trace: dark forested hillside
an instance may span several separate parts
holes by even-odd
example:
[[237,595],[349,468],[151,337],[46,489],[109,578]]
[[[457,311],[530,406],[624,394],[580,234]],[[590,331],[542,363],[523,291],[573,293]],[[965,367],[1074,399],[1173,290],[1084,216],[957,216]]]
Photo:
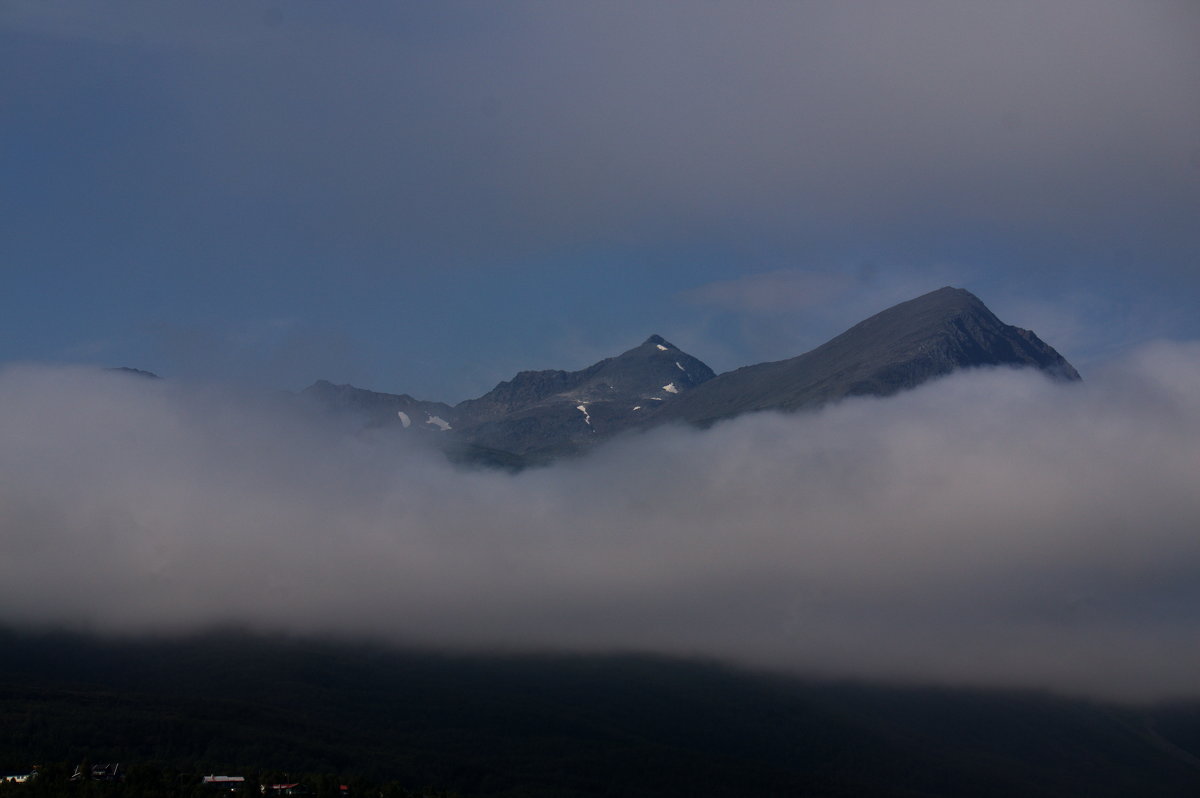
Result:
[[0,639],[0,772],[17,772],[37,763],[118,761],[196,773],[237,771],[322,773],[436,787],[470,796],[726,795],[921,796],[1194,795],[1200,788],[1200,708],[1129,709],[1031,694],[822,684],[749,674],[706,663],[623,656],[454,656],[223,633],[177,641],[111,641],[75,636],[6,632]]

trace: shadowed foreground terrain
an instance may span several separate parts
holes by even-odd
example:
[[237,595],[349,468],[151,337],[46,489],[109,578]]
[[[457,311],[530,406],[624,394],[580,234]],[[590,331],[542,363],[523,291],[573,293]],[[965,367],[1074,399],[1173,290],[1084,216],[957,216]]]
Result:
[[71,635],[2,632],[0,641],[0,772],[20,772],[33,764],[118,761],[197,773],[246,771],[331,774],[455,791],[465,796],[737,795],[942,796],[1195,795],[1200,783],[1200,707],[1123,708],[1033,694],[826,684],[760,676],[705,663],[625,656],[455,656],[224,633],[173,641],[111,641]]

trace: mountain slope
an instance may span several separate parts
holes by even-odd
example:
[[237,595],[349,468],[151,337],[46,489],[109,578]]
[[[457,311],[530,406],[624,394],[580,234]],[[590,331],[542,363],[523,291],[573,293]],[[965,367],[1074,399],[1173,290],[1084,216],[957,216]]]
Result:
[[415,433],[431,433],[456,463],[502,464],[510,469],[583,450],[622,431],[678,420],[702,425],[748,412],[812,408],[853,395],[887,396],[960,369],[984,366],[1033,367],[1064,380],[1079,380],[1079,374],[1061,355],[1030,331],[1002,323],[977,297],[962,289],[945,287],[880,312],[809,352],[786,360],[748,366],[716,376],[708,366],[655,334],[636,347],[577,371],[547,370],[521,372],[483,395],[454,406],[319,381],[304,391],[305,396],[331,412],[348,414],[362,425],[411,428]]
[[590,444],[632,425],[639,415],[714,378],[711,368],[655,334],[637,347],[576,372],[552,371],[524,371],[477,399],[467,400],[454,407],[456,425],[476,444],[521,454],[552,454],[568,452]]
[[790,359],[744,367],[719,376],[659,409],[652,422],[679,419],[702,424],[744,413],[768,409],[791,410],[814,407],[846,397],[862,395],[887,396],[962,368],[1005,365],[1035,367],[1061,379],[1078,380],[1079,375],[1065,359],[1030,331],[1002,323],[977,297],[962,289],[945,287],[876,314],[812,351]]
[[390,394],[371,391],[346,384],[336,385],[324,380],[319,380],[302,391],[301,396],[312,401],[327,411],[345,413],[355,416],[366,426],[379,426],[396,425],[445,431],[453,427],[454,410],[445,403],[418,400],[406,394]]

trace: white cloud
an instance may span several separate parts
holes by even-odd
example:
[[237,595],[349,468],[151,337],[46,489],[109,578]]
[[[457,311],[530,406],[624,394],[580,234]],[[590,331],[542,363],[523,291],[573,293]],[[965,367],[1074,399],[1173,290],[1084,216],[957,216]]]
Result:
[[360,634],[390,641],[472,648],[628,649],[706,655],[798,672],[883,679],[1037,687],[1115,697],[1200,696],[1200,647],[1197,643],[1200,499],[1193,488],[1200,449],[1200,344],[1158,344],[1080,385],[1054,384],[1033,373],[1002,370],[962,374],[888,400],[855,400],[811,415],[758,414],[704,432],[675,428],[614,442],[589,457],[515,475],[457,470],[404,439],[348,438],[274,402],[82,370],[23,367],[0,371],[0,621],[130,632],[194,629],[222,621],[315,634]]

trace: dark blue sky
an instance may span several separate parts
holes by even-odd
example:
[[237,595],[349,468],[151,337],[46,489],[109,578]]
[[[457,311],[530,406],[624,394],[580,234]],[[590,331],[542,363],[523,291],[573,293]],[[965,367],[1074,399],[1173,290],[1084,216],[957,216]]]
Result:
[[578,368],[660,333],[720,370],[799,353],[885,306],[949,283],[973,290],[1006,321],[1034,329],[1083,370],[1150,338],[1200,338],[1200,7],[1184,2],[723,4],[339,4],[243,2],[207,4],[7,2],[0,12],[0,360],[132,365],[175,377],[232,380],[294,390],[320,377],[451,402],[478,394],[522,368]]

